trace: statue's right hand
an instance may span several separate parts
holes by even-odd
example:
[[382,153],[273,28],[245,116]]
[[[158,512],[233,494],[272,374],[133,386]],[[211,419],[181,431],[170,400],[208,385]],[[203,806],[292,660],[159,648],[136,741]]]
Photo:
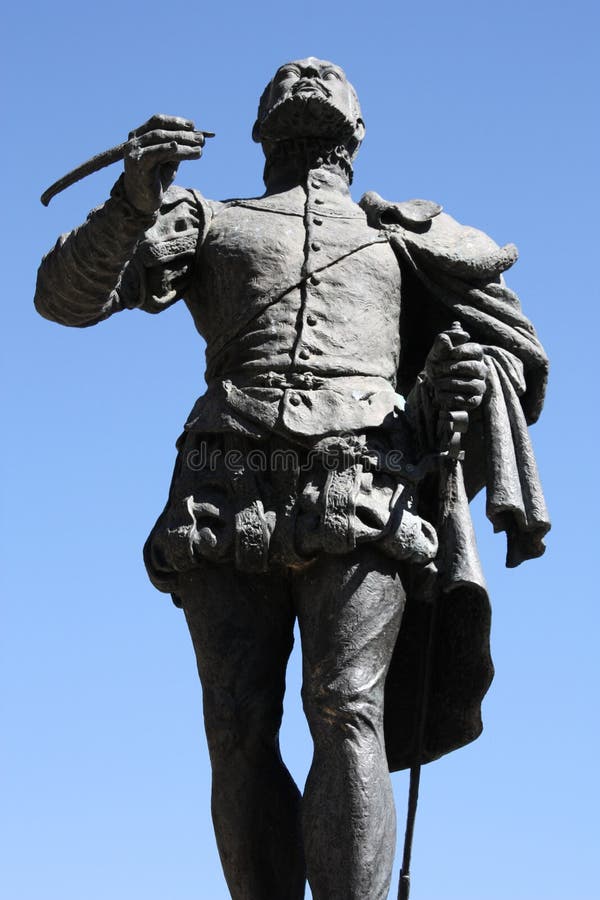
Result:
[[202,132],[196,131],[192,120],[159,114],[151,117],[146,123],[130,132],[128,148],[124,160],[124,185],[126,195],[131,204],[143,213],[150,214],[158,210],[162,202],[165,191],[174,180],[180,161],[200,158],[205,140]]

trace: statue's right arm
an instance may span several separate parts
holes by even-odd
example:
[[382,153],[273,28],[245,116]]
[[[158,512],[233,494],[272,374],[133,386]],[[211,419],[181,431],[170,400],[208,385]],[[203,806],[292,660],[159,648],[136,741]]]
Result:
[[[164,299],[151,296],[145,288],[144,256],[156,270],[151,244],[163,242],[168,237],[169,221],[177,217],[177,230],[184,221],[190,238],[199,216],[197,195],[176,189],[169,190],[181,159],[199,159],[204,139],[189,120],[164,116],[156,116],[131,133],[124,173],[118,181],[105,204],[92,212],[84,224],[67,235],[61,236],[52,251],[43,259],[38,274],[35,298],[36,309],[45,317],[64,325],[83,327],[97,323],[121,309],[141,306],[154,313],[182,295],[176,290],[166,291]],[[182,258],[193,257],[189,247],[179,234]],[[179,275],[186,267],[180,263],[178,267]]]

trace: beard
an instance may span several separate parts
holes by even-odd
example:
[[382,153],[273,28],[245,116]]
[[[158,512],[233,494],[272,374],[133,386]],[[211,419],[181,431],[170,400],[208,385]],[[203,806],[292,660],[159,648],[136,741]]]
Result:
[[315,89],[296,92],[276,103],[267,113],[260,124],[260,139],[263,144],[277,143],[281,141],[310,140],[328,143],[335,145],[348,143],[354,135],[355,123],[350,120],[347,115],[331,102],[322,90]]

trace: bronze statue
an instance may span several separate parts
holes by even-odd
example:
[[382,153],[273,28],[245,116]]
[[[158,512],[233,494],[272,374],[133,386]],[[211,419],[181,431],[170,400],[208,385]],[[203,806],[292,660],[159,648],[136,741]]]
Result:
[[[480,703],[493,674],[489,650],[489,607],[467,503],[485,485],[489,518],[508,538],[507,566],[541,555],[548,519],[527,430],[541,410],[547,371],[547,357],[502,274],[517,259],[515,246],[499,247],[482,232],[460,225],[431,201],[392,202],[369,192],[357,205],[350,196],[353,164],[365,132],[357,96],[340,67],[311,57],[281,66],[262,95],[252,136],[265,150],[265,192],[261,197],[215,202],[173,184],[179,162],[200,157],[205,137],[190,120],[160,115],[133,131],[119,151],[126,163],[108,201],[55,246],[40,265],[35,303],[43,317],[83,328],[127,308],[156,313],[183,298],[206,345],[206,392],[196,403],[177,442],[178,454],[167,503],[146,543],[144,555],[150,579],[184,610],[197,656],[213,775],[213,819],[225,877],[234,900],[296,900],[303,897],[307,876],[315,900],[383,900],[388,894],[395,844],[395,817],[389,771],[411,766],[413,815],[420,765],[474,740],[481,731]],[[278,740],[287,664],[296,617],[302,637],[304,706],[314,743],[314,759],[302,797],[280,757]],[[405,852],[401,892],[408,897],[408,856]]]

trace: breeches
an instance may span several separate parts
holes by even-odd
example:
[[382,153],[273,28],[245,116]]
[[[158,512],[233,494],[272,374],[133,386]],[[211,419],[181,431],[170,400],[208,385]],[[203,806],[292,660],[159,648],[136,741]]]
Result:
[[[254,575],[317,564],[322,555],[350,555],[358,548],[376,544],[380,552],[399,562],[426,564],[436,556],[438,538],[432,526],[415,513],[415,485],[404,478],[406,453],[394,448],[393,436],[382,428],[368,433],[326,438],[311,448],[297,446],[275,436],[257,443],[238,435],[205,435],[188,432],[181,442],[168,502],[146,542],[144,553],[148,574],[158,590],[172,593],[176,603],[193,570],[209,571],[205,563],[215,563]],[[278,578],[276,593],[284,593],[285,579]]]

